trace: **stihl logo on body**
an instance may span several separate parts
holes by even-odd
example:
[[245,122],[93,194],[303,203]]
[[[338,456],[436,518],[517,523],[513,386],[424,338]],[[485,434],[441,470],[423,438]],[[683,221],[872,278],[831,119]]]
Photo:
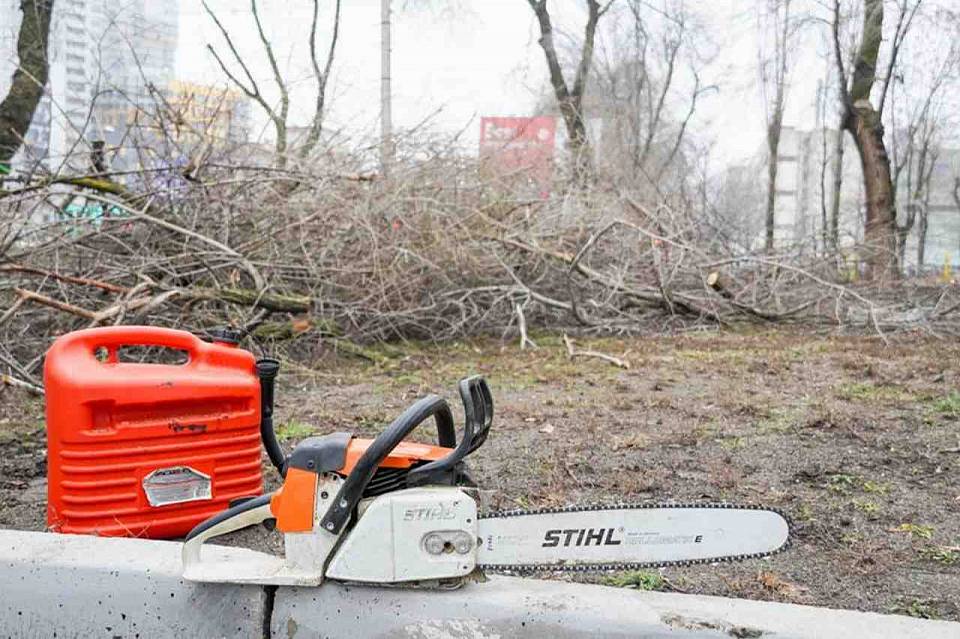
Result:
[[455,518],[456,514],[452,506],[442,504],[435,506],[424,506],[408,508],[404,510],[403,521],[430,521],[447,520]]
[[621,540],[614,537],[616,530],[612,528],[582,529],[556,529],[546,531],[542,547],[557,547],[561,545],[565,547],[574,546],[598,546],[605,545],[609,546],[621,544]]

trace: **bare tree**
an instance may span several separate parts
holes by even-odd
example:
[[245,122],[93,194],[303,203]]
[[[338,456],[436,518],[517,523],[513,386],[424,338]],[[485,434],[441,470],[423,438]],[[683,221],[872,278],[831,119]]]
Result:
[[48,40],[54,0],[21,0],[20,6],[23,15],[19,29],[17,43],[18,65],[13,73],[11,86],[6,96],[0,104],[0,174],[9,173],[12,159],[20,147],[29,128],[34,114],[43,94],[48,77]]
[[607,11],[615,0],[610,0],[603,6],[596,0],[586,0],[588,15],[575,76],[572,88],[566,81],[558,56],[554,38],[554,29],[547,6],[547,0],[527,0],[537,19],[541,35],[539,43],[544,53],[549,72],[551,85],[568,133],[570,150],[573,157],[574,174],[577,182],[582,183],[593,174],[593,165],[583,105],[583,100],[593,59],[595,38],[598,21]]
[[925,36],[922,42],[914,41],[905,46],[888,94],[887,119],[893,168],[893,181],[898,203],[898,257],[902,269],[904,264],[907,236],[916,228],[916,254],[917,266],[922,269],[924,265],[932,178],[940,160],[945,139],[953,129],[951,95],[956,86],[960,69],[960,46],[956,41],[954,29],[949,28],[953,21],[941,11],[935,9],[918,14],[916,29],[923,29]]
[[[899,52],[922,0],[918,0],[911,6],[908,0],[898,0],[898,19],[890,46],[886,68],[878,75],[878,67],[883,36],[884,0],[862,0],[862,29],[849,82],[839,36],[841,17],[840,0],[834,0],[832,26],[834,57],[838,70],[842,109],[841,126],[852,136],[860,156],[866,199],[863,257],[866,279],[880,279],[898,276],[896,203],[891,171],[891,163],[884,140],[883,111]],[[879,99],[876,105],[871,101],[871,95],[879,77],[881,82]]]
[[[267,101],[246,63],[239,53],[229,33],[207,3],[203,0],[204,9],[217,26],[233,58],[245,76],[246,82],[229,69],[212,44],[206,45],[229,80],[251,99],[259,104],[274,126],[276,138],[275,145],[277,168],[285,168],[288,158],[288,120],[290,105],[290,94],[288,84],[280,70],[272,45],[265,33],[258,9],[256,0],[251,0],[251,12],[265,53],[271,68],[280,95],[279,108]],[[319,6],[319,0],[314,0],[309,40],[310,60],[317,86],[314,111],[307,135],[298,148],[298,153],[301,158],[307,157],[315,147],[321,135],[325,111],[326,89],[335,54],[339,31],[341,0],[336,0],[332,34],[325,62],[321,69],[317,53],[316,40]]]
[[700,75],[702,61],[695,45],[709,39],[702,30],[695,29],[684,3],[667,0],[657,4],[639,0],[629,0],[625,10],[616,15],[616,26],[612,46],[600,48],[593,74],[594,82],[587,100],[587,111],[601,109],[609,118],[610,129],[604,133],[604,157],[608,160],[606,168],[633,181],[646,179],[656,188],[661,188],[661,179],[672,166],[683,164],[677,160],[686,141],[688,128],[702,94],[717,87],[702,85]]
[[907,237],[916,225],[917,231],[917,267],[922,268],[924,262],[931,180],[939,158],[941,125],[933,100],[941,83],[937,81],[918,112],[912,113],[904,134],[903,149],[895,142],[898,136],[894,135],[893,154],[894,175],[893,180],[895,191],[901,194],[905,214],[903,222],[897,224],[897,255],[899,267],[903,268]]
[[[772,58],[761,55],[759,61],[761,86],[764,93],[766,112],[766,139],[768,152],[767,169],[767,190],[765,216],[765,250],[772,253],[774,246],[774,239],[777,177],[779,162],[779,147],[782,131],[789,66],[789,41],[794,29],[790,0],[767,0],[766,16],[769,20],[773,38]],[[772,97],[766,93],[772,89]]]

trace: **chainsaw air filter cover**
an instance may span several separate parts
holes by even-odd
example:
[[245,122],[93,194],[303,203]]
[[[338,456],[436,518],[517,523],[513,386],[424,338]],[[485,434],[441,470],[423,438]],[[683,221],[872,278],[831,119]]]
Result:
[[121,326],[77,331],[58,338],[47,353],[44,370],[48,440],[48,527],[56,532],[155,538],[182,537],[201,521],[226,508],[231,500],[262,494],[260,434],[260,388],[253,355],[223,338],[208,344],[189,332],[151,327]]

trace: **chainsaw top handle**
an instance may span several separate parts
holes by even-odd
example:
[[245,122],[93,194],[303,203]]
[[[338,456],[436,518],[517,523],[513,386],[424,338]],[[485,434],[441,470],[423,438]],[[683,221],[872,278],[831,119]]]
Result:
[[383,431],[369,446],[344,481],[333,503],[321,521],[321,525],[327,532],[338,534],[347,522],[379,465],[397,445],[401,443],[413,430],[431,416],[435,419],[438,432],[438,443],[444,447],[453,447],[456,443],[452,413],[446,401],[437,395],[428,395],[410,406]]
[[455,471],[458,464],[468,455],[473,452],[484,443],[489,433],[493,418],[493,401],[490,389],[483,377],[477,375],[460,380],[458,388],[464,409],[464,431],[459,443],[451,453],[440,459],[414,468],[408,473],[406,481],[408,487],[437,483],[444,483],[443,478]]

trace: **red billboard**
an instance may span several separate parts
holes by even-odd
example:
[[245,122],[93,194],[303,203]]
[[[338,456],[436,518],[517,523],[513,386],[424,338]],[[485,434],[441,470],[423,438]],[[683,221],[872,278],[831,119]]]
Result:
[[525,179],[535,184],[541,196],[546,197],[549,193],[550,180],[552,176],[556,129],[556,119],[552,116],[539,116],[537,117],[482,117],[480,135],[480,156],[490,170],[502,177],[513,177]]

